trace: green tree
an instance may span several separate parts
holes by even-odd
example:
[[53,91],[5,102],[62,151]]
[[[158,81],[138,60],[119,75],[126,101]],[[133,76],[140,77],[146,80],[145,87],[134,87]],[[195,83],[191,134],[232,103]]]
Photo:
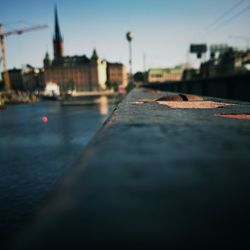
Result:
[[113,82],[113,90],[116,92],[118,92],[119,88],[119,84],[117,82]]
[[105,82],[105,84],[107,89],[110,89],[108,90],[112,89],[112,82],[108,80]]
[[111,91],[111,89],[115,91],[116,92],[118,92],[119,88],[119,83],[110,81],[106,81],[105,86],[106,84],[107,89],[110,89]]
[[135,87],[134,81],[133,83],[131,80],[131,83],[130,81],[126,87],[126,91],[129,92]]
[[136,72],[134,75],[134,81],[139,82],[144,82],[144,73],[142,72]]

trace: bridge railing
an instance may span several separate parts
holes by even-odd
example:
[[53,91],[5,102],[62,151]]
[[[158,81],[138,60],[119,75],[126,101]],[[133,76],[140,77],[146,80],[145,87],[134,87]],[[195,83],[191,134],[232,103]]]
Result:
[[244,101],[250,101],[250,74],[233,75],[222,77],[210,78],[198,79],[194,80],[176,81],[172,81],[161,83],[148,83],[144,84],[144,87],[165,91],[178,92],[207,96],[229,99]]

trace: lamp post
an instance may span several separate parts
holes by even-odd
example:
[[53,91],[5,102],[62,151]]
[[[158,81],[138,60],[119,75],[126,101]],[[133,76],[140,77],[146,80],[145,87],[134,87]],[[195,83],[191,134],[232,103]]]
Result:
[[130,81],[132,84],[133,80],[133,75],[132,60],[132,41],[134,37],[133,36],[132,32],[127,32],[126,35],[126,37],[129,43],[129,57],[130,73]]

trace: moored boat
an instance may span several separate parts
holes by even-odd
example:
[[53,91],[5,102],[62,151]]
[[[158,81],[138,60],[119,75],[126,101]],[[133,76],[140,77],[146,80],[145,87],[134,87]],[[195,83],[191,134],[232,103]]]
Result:
[[52,82],[48,82],[50,83],[47,83],[43,94],[42,97],[43,99],[48,100],[59,100],[60,93],[60,89],[58,85],[58,84]]

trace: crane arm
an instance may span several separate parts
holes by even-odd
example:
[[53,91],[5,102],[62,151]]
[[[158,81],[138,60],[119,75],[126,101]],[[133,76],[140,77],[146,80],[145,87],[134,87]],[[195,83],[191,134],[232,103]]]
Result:
[[20,35],[25,32],[28,32],[40,29],[43,29],[49,27],[46,25],[38,25],[40,26],[28,27],[30,28],[19,29],[7,32],[1,33],[0,34],[1,37],[6,37],[10,35],[15,34]]
[[45,25],[40,25],[27,28],[19,29],[11,31],[5,32],[3,31],[2,24],[0,24],[0,48],[2,56],[3,68],[3,76],[5,85],[5,89],[6,91],[10,91],[11,89],[11,84],[8,70],[7,65],[6,58],[6,54],[4,40],[7,36],[15,34],[20,35],[24,33],[24,32],[28,32],[40,29],[46,28],[49,26]]

